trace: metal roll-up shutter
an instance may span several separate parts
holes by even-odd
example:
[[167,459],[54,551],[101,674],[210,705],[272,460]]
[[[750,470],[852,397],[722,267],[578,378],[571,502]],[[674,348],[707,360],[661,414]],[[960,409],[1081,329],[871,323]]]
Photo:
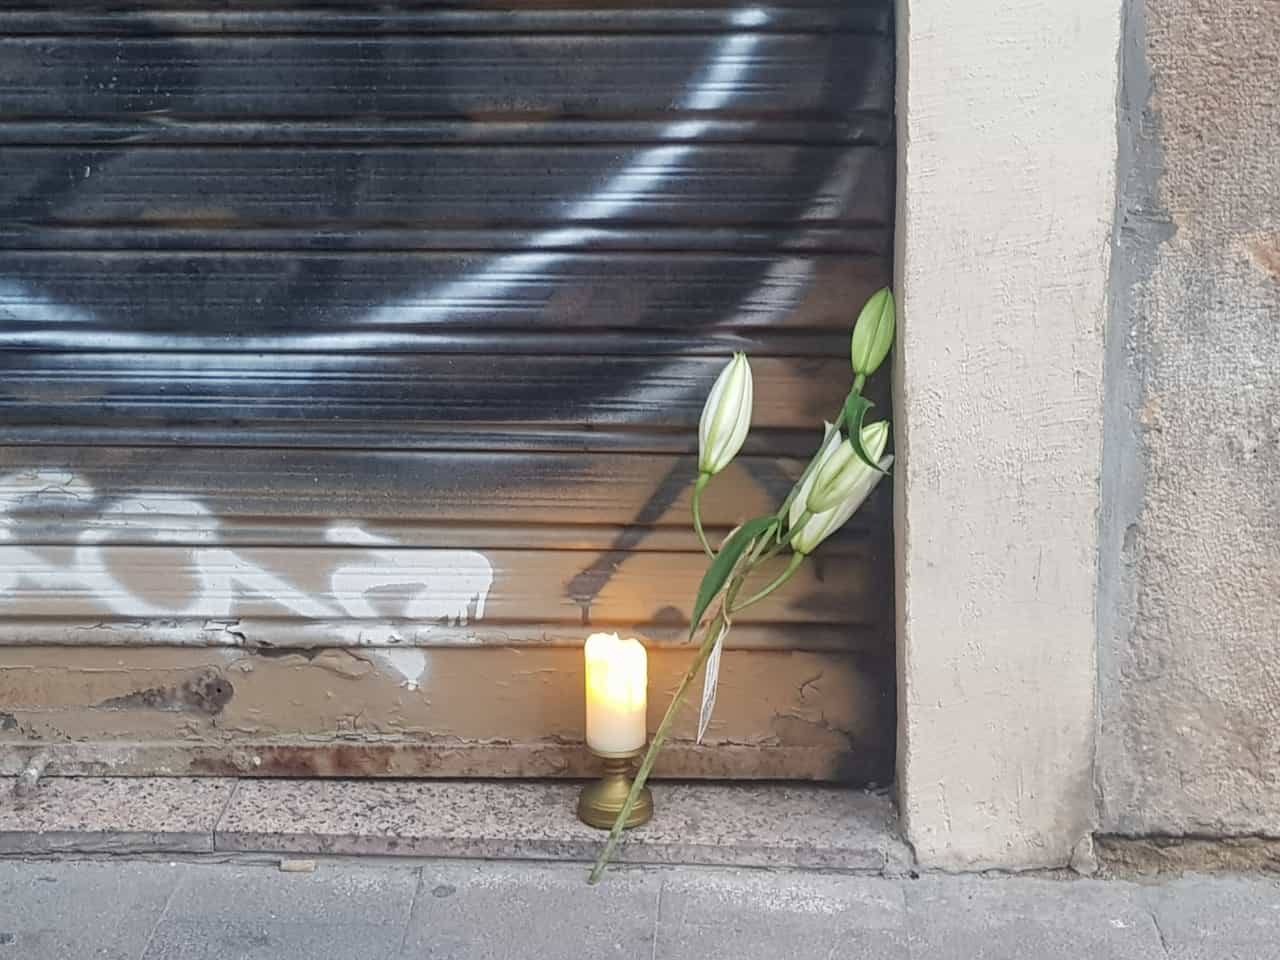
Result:
[[[755,429],[742,456],[711,488],[707,520],[717,535],[783,497],[849,386],[847,334],[859,304],[891,276],[893,40],[890,2],[667,3],[231,4],[173,2],[110,9],[67,3],[0,13],[0,738],[10,759],[40,748],[65,771],[534,776],[584,773],[581,643],[591,629],[620,629],[649,643],[654,723],[688,660],[687,617],[704,561],[687,522],[699,412],[707,388],[732,350],[748,350],[756,375]],[[891,776],[894,715],[888,484],[848,530],[825,546],[794,583],[736,623],[724,658],[716,717],[703,747],[692,745],[693,709],[661,762],[666,775],[883,781]]]

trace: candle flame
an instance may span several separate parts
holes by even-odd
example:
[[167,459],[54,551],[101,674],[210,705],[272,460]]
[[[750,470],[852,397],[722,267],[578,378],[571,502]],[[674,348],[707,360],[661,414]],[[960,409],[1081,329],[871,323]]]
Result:
[[588,699],[624,708],[643,708],[646,702],[647,680],[647,654],[642,644],[634,638],[622,639],[615,633],[597,633],[587,638],[585,652]]

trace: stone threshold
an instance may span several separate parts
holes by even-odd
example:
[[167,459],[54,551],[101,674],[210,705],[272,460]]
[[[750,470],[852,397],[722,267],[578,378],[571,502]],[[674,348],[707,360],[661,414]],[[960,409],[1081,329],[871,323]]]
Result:
[[[345,855],[589,861],[597,856],[605,834],[581,824],[573,814],[579,785],[566,782],[495,781],[48,777],[23,794],[10,781],[0,788],[0,855],[196,853],[243,853],[295,855]],[[887,795],[825,786],[783,784],[655,783],[656,816],[650,824],[629,832],[617,858],[620,862],[818,869],[893,875],[909,870],[913,859],[897,832],[895,810]]]

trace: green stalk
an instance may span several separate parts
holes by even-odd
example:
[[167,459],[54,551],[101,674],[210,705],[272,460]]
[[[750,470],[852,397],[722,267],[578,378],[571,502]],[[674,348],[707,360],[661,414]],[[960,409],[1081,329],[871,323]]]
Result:
[[[782,524],[786,522],[789,509],[799,490],[817,467],[818,456],[821,452],[821,446],[808,463],[800,479],[789,492],[782,505],[776,514],[780,522],[778,534],[780,540],[782,537]],[[836,424],[836,430],[840,429],[843,421],[843,412]]]
[[752,558],[752,569],[757,566],[774,558],[785,548],[785,542],[776,542],[769,549],[760,556]]
[[709,558],[714,558],[715,554],[710,546],[703,529],[700,507],[700,500],[703,492],[711,478],[711,474],[705,473],[699,473],[693,492],[691,504],[694,529],[703,548]]
[[797,571],[805,559],[805,554],[794,553],[791,558],[786,568],[777,578],[751,597],[739,604],[735,604],[730,611],[730,615],[735,614],[764,599],[785,584]]
[[707,661],[726,622],[724,602],[709,628],[694,660],[683,677],[642,761],[623,806],[610,832],[605,846],[591,872],[587,883],[594,885],[598,882],[621,838],[626,823],[655,763],[659,751],[682,704],[690,685]]

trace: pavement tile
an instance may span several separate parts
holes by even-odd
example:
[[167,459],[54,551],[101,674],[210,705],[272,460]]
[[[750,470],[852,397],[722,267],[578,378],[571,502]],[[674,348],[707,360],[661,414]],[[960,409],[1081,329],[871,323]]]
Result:
[[0,960],[268,960],[427,960],[486,960],[492,958],[667,960],[1006,960],[1280,960],[1280,879],[1215,875],[1139,885],[1126,882],[934,875],[916,881],[812,872],[699,867],[617,867],[596,887],[587,887],[584,864],[438,860],[418,867],[400,861],[362,862],[320,860],[312,873],[283,872],[276,864],[211,861],[178,864],[114,859],[90,862],[0,860]]
[[144,960],[233,960],[263,957],[278,960],[337,958],[344,960],[383,960],[395,956],[403,938],[418,882],[418,870],[401,867],[324,863],[311,873],[286,872],[268,865],[193,864],[183,876],[144,955]]
[[1080,960],[1164,960],[1165,954],[1152,916],[1132,885],[1114,881],[1060,880],[955,876],[904,882],[912,956],[940,960]]
[[1142,895],[1151,907],[1172,960],[1280,960],[1280,878],[1219,876],[1187,877],[1165,884],[1143,888]]
[[42,862],[0,861],[0,960],[137,960],[160,917],[171,893],[187,868],[182,865],[139,862]]
[[843,926],[870,929],[902,929],[905,924],[905,900],[899,883],[878,878],[795,872],[780,873],[756,870],[691,868],[663,873],[660,919],[663,923],[694,925],[731,920],[767,927],[780,922],[827,922]]
[[678,927],[663,924],[658,927],[654,957],[658,960],[906,960],[910,957],[907,937],[902,931],[836,930],[821,924],[808,928],[786,926],[765,933],[756,928],[701,926]]
[[654,871],[629,867],[613,871],[601,884],[587,887],[585,867],[520,863],[456,863],[425,866],[402,957],[438,960],[481,960],[527,957],[543,960],[581,960],[585,958],[621,958],[625,960],[651,960],[660,878]]
[[[216,845],[219,850],[527,859],[592,860],[602,845],[603,833],[582,825],[574,815],[579,786],[573,784],[422,781],[314,781],[248,780],[241,784],[217,827]],[[654,863],[694,863],[878,870],[906,864],[906,849],[894,832],[892,806],[886,797],[836,788],[701,784],[659,784],[654,787],[658,813],[652,823],[629,833],[618,855],[619,861]]]
[[408,920],[418,881],[418,871],[400,866],[321,863],[313,873],[285,872],[274,866],[244,864],[192,864],[175,891],[165,919],[222,923],[276,924],[287,923],[392,925],[402,932]]
[[898,882],[874,878],[754,871],[680,870],[667,876],[661,892],[656,957],[665,958],[697,957],[701,960],[779,960],[783,957],[799,960],[839,958],[889,960],[908,958],[905,901]]
[[18,797],[10,789],[0,801],[0,854],[34,854],[72,851],[128,853],[151,852],[211,852],[214,827],[237,782],[229,779],[175,778],[72,778],[50,777],[40,780],[31,796]]
[[386,960],[395,956],[403,934],[400,928],[365,924],[327,924],[280,922],[165,920],[157,930],[141,960],[295,960]]

